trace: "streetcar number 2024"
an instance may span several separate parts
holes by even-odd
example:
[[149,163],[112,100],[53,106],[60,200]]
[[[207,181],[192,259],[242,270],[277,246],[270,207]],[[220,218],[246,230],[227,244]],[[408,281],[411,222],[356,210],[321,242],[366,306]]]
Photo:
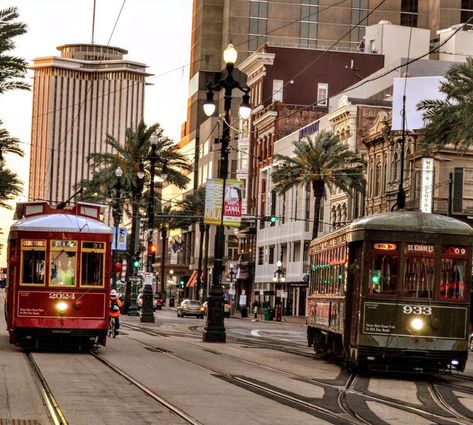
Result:
[[427,315],[431,315],[432,313],[432,309],[430,306],[412,305],[407,305],[403,306],[403,313],[406,314]]

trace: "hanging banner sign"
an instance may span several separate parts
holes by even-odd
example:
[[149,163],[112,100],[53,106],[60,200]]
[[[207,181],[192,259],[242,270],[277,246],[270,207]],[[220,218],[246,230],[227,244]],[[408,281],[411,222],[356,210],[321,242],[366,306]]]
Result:
[[220,224],[223,219],[223,225],[228,226],[239,227],[241,222],[242,196],[241,198],[242,180],[227,179],[225,183],[225,194],[223,197],[223,179],[208,179],[206,185],[205,207],[204,220],[204,224]]
[[428,158],[424,157],[422,160],[421,188],[420,211],[427,213],[432,213],[432,200],[433,180],[434,162],[433,158]]
[[[113,236],[112,249],[113,250],[125,251],[126,250],[127,242],[127,228],[123,227],[118,228],[118,229],[114,228]],[[116,239],[116,238],[118,239],[118,244]]]

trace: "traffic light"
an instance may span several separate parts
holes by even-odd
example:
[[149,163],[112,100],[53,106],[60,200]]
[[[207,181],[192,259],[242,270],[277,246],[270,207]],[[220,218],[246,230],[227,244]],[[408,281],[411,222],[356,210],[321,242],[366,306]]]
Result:
[[157,247],[155,243],[151,241],[149,241],[148,244],[148,254],[155,255],[157,251]]
[[380,292],[381,283],[382,279],[381,274],[381,270],[374,270],[370,271],[370,284],[373,291],[374,292]]
[[278,221],[278,217],[277,217],[273,215],[269,216],[265,216],[264,218],[264,221],[271,222],[269,223],[274,224]]
[[135,269],[139,269],[141,265],[140,259],[139,258],[135,258],[133,261],[133,268]]
[[182,289],[184,286],[185,282],[183,278],[181,278],[179,282],[179,285]]

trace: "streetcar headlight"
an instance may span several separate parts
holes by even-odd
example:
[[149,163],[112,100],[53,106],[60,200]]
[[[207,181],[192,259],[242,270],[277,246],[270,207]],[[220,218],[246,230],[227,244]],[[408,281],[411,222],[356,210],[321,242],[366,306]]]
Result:
[[413,319],[412,319],[410,324],[412,328],[413,329],[417,331],[421,330],[423,328],[424,324],[423,320],[419,318],[415,318]]
[[452,360],[451,363],[453,366],[458,366],[459,362],[458,360]]
[[62,300],[55,305],[56,310],[60,313],[64,313],[68,308],[68,304]]

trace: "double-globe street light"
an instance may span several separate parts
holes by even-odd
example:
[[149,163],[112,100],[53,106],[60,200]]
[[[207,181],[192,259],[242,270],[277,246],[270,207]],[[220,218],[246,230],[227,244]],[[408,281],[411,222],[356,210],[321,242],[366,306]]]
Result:
[[114,228],[114,236],[115,244],[113,253],[112,270],[112,288],[116,289],[117,285],[117,281],[116,277],[117,271],[118,247],[118,229],[121,219],[122,214],[120,202],[121,194],[121,178],[123,174],[122,170],[119,165],[115,171],[116,182],[113,188],[115,192],[114,195],[113,212],[112,212]]
[[[282,267],[282,261],[278,260],[276,264],[277,268],[273,276],[273,282],[275,282],[277,286],[276,287],[276,294],[278,290],[279,290],[281,294],[282,288],[279,286],[286,281],[285,273]],[[281,305],[282,303],[281,297],[276,297],[279,298],[279,304],[277,301],[276,310],[276,316],[277,320],[281,321],[282,307]]]
[[216,106],[213,100],[214,92],[224,89],[224,113],[221,150],[221,164],[219,176],[223,181],[222,210],[220,222],[217,226],[216,231],[214,250],[214,266],[212,276],[212,283],[210,289],[208,300],[208,312],[206,325],[203,334],[203,341],[212,342],[226,342],[226,337],[224,321],[223,292],[221,282],[223,267],[223,261],[225,246],[225,237],[223,221],[223,199],[225,191],[225,185],[228,174],[228,153],[230,138],[230,114],[232,95],[233,89],[238,89],[243,92],[242,101],[239,111],[241,119],[248,119],[251,112],[251,108],[249,104],[249,88],[241,86],[239,82],[234,79],[232,75],[237,57],[237,53],[231,42],[225,50],[223,55],[226,66],[226,75],[216,83],[207,85],[207,98],[203,106],[205,114],[210,117],[215,112]]

